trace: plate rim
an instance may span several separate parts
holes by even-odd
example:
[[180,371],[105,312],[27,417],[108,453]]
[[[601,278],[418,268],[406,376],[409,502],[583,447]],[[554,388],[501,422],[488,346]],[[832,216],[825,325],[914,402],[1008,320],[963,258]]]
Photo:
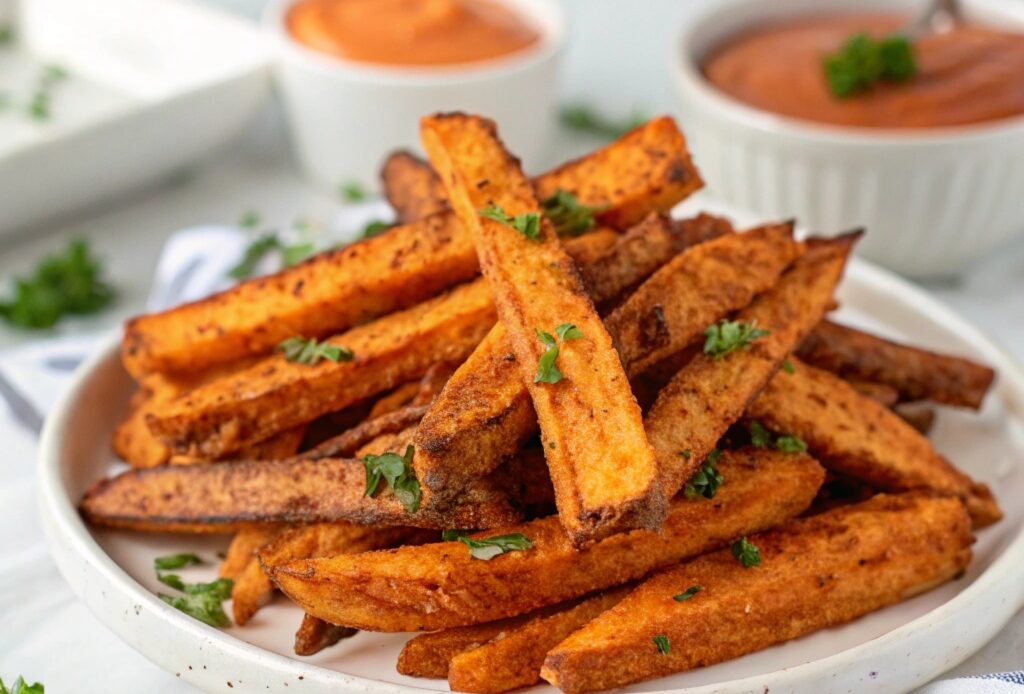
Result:
[[[101,346],[78,369],[44,424],[37,458],[38,500],[48,546],[61,572],[78,598],[83,600],[98,620],[158,666],[173,672],[164,661],[122,633],[130,628],[117,622],[115,611],[105,609],[106,591],[100,599],[75,580],[75,568],[83,568],[118,591],[122,604],[135,606],[137,616],[146,616],[147,623],[174,627],[170,636],[164,634],[165,640],[192,650],[198,660],[209,660],[211,653],[233,658],[220,669],[221,674],[238,665],[269,669],[289,678],[299,666],[305,679],[291,684],[323,684],[349,691],[401,694],[436,690],[366,678],[312,664],[253,645],[229,633],[203,624],[166,605],[119,566],[100,546],[78,513],[76,503],[64,493],[60,461],[61,436],[80,393],[106,362],[116,359],[120,342],[119,329],[103,338]],[[932,662],[907,679],[921,685],[960,663],[989,642],[1024,605],[1024,583],[1014,587],[1016,570],[1024,566],[1024,523],[1004,548],[972,583],[944,603],[886,633],[848,649],[792,667],[696,687],[657,690],[666,693],[709,694],[800,686],[801,681],[821,681],[824,675],[883,658],[894,650],[893,644],[927,634],[964,616],[982,597],[1004,588],[1014,603],[1006,609],[987,611],[994,617],[975,629],[983,632],[973,647],[962,649],[951,659]],[[902,295],[902,301],[958,334],[970,347],[983,355],[1000,376],[996,388],[1016,398],[1006,416],[1021,417],[1019,407],[1024,401],[1024,371],[1011,354],[945,304],[912,283],[865,260],[854,257],[846,274],[872,288]],[[211,682],[217,668],[176,672],[181,679],[200,687]],[[872,683],[881,692],[884,682]]]

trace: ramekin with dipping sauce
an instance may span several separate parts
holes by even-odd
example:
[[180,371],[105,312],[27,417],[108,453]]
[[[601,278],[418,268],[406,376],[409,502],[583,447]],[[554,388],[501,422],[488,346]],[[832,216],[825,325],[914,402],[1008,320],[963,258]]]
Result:
[[[1024,3],[995,0],[968,0],[964,5],[967,23],[1003,32],[1021,32],[1015,49],[996,60],[973,62],[967,55],[976,49],[972,33],[950,39],[921,37],[917,44],[918,76],[904,84],[882,85],[864,94],[835,100],[828,92],[820,59],[838,49],[854,30],[873,27],[879,37],[901,27],[924,8],[924,0],[733,0],[713,3],[689,17],[673,58],[685,129],[710,192],[726,202],[770,217],[794,217],[817,234],[864,226],[868,232],[860,245],[861,254],[905,274],[918,277],[950,275],[1024,231],[1024,68],[1020,68],[1024,47]],[[792,32],[763,42],[754,35],[774,31]],[[872,15],[874,19],[845,21],[842,15]],[[823,20],[835,25],[829,28],[812,24]]]
[[485,114],[496,120],[510,149],[520,155],[528,169],[547,164],[545,155],[555,123],[557,66],[564,41],[564,20],[557,0],[273,0],[264,15],[264,23],[276,36],[279,52],[278,83],[299,161],[312,179],[328,188],[353,180],[370,184],[386,154],[397,148],[419,149],[418,122],[422,115],[438,111],[463,110]]

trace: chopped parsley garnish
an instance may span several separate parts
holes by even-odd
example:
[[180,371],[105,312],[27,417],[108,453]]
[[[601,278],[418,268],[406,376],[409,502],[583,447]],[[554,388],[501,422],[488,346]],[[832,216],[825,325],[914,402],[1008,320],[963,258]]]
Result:
[[793,435],[781,435],[776,440],[775,445],[778,450],[787,453],[802,453],[807,451],[807,445],[803,440],[797,436]]
[[656,646],[659,653],[663,655],[669,654],[670,648],[669,639],[664,635],[656,635],[652,640]]
[[282,262],[283,267],[290,267],[297,264],[310,257],[316,253],[316,248],[314,244],[310,242],[304,242],[291,245],[286,245],[281,248]]
[[477,211],[479,215],[513,228],[529,240],[538,240],[540,236],[540,214],[536,212],[523,213],[510,217],[500,206],[492,204]]
[[582,338],[584,334],[573,324],[560,324],[555,330],[558,341],[551,334],[539,329],[537,331],[538,338],[547,348],[538,361],[538,370],[534,379],[534,383],[544,383],[555,384],[562,380],[563,375],[555,363],[559,355],[559,344],[574,339]]
[[20,675],[13,683],[9,690],[0,677],[0,694],[45,694],[44,685],[38,682],[30,685],[26,682]]
[[781,370],[789,374],[794,374],[795,370],[794,366],[790,360],[788,358],[782,362],[781,366]]
[[233,581],[227,578],[221,578],[209,583],[186,583],[175,574],[158,574],[158,580],[168,586],[183,593],[183,595],[174,596],[158,592],[158,597],[171,606],[209,625],[216,627],[226,627],[231,623],[223,609],[222,603],[231,597]]
[[559,116],[562,124],[568,128],[607,139],[614,139],[620,137],[631,130],[641,125],[650,118],[638,111],[625,120],[617,121],[604,117],[588,106],[580,104],[571,104],[561,108]]
[[532,541],[520,533],[501,535],[485,538],[470,538],[464,531],[456,530],[444,530],[442,537],[442,541],[459,541],[466,545],[472,558],[482,560],[489,560],[504,553],[514,551],[523,551],[531,549],[533,545]]
[[251,229],[255,228],[260,224],[261,218],[260,214],[253,210],[248,210],[242,214],[239,220],[239,226]]
[[722,474],[717,470],[716,463],[721,454],[717,448],[710,452],[701,466],[689,479],[684,488],[684,493],[687,498],[696,498],[700,496],[709,499],[714,497],[724,480]]
[[154,560],[154,569],[158,571],[179,569],[190,566],[200,565],[204,562],[194,553],[180,553],[177,554],[159,557]]
[[282,352],[288,362],[315,365],[324,359],[335,362],[350,361],[354,358],[354,352],[344,347],[326,342],[319,342],[314,338],[293,337],[281,342],[276,349]]
[[370,238],[378,235],[388,229],[390,225],[382,220],[374,220],[366,224],[362,232],[362,238]]
[[50,110],[52,91],[56,85],[68,78],[69,74],[66,69],[58,65],[45,65],[39,75],[36,88],[28,105],[28,111],[32,118],[39,121],[48,120],[52,114]]
[[766,429],[757,421],[751,421],[748,426],[752,445],[759,448],[766,448],[771,442],[771,433]]
[[227,272],[230,277],[240,280],[247,279],[255,273],[256,267],[263,258],[270,253],[280,248],[281,244],[276,235],[268,233],[254,240],[246,249],[241,260]]
[[913,47],[907,36],[895,35],[877,40],[864,33],[859,33],[850,37],[837,52],[827,55],[823,59],[823,69],[829,89],[834,96],[843,98],[868,91],[878,82],[904,83],[913,77],[917,70]]
[[703,589],[703,586],[699,585],[692,585],[683,592],[673,596],[673,599],[678,602],[683,602],[691,598]]
[[364,201],[367,197],[367,193],[361,184],[355,180],[349,182],[340,184],[338,189],[339,197],[343,200],[349,202],[359,202]]
[[689,460],[692,456],[692,452],[689,448],[685,450],[681,451],[680,454],[684,459]]
[[544,215],[551,222],[559,236],[578,236],[592,229],[596,224],[594,215],[604,210],[607,206],[597,207],[589,207],[580,203],[576,196],[567,191],[559,190],[552,195],[541,201],[541,207]]
[[114,290],[102,277],[102,267],[99,261],[91,255],[88,243],[83,240],[72,240],[63,253],[48,256],[41,260],[30,277],[16,279],[14,296],[5,300],[0,300],[0,318],[15,326],[34,329],[49,328],[66,315],[83,315],[95,313],[108,306],[114,298]]
[[731,545],[731,552],[734,558],[743,566],[747,568],[759,566],[761,562],[760,552],[756,545],[748,541],[747,537],[743,537]]
[[738,349],[748,348],[753,341],[769,334],[769,331],[757,328],[756,322],[746,323],[722,319],[719,323],[710,326],[704,331],[705,339],[703,351],[713,359],[717,360]]
[[367,454],[363,459],[366,476],[365,496],[372,497],[377,491],[382,478],[387,482],[396,498],[400,501],[407,512],[411,513],[417,511],[421,498],[421,490],[411,465],[414,453],[414,446],[408,445],[403,457],[390,452],[379,455]]

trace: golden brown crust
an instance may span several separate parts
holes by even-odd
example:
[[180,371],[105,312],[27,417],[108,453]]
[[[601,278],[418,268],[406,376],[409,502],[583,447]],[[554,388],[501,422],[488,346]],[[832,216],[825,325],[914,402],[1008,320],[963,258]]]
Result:
[[[570,694],[606,689],[711,664],[749,653],[823,628],[845,622],[934,587],[956,576],[970,560],[970,521],[956,499],[904,495],[874,499],[803,520],[750,539],[760,549],[761,565],[745,569],[726,549],[654,575],[618,604],[563,641],[548,654],[542,672],[544,679]],[[703,589],[687,601],[677,602],[672,597],[697,584]],[[669,653],[661,654],[652,638],[657,635],[667,637]]]
[[407,642],[399,656],[396,671],[407,676],[429,678],[447,678],[451,660],[458,654],[467,650],[481,646],[500,634],[525,622],[534,615],[519,616],[482,624],[448,629],[419,635]]
[[[150,372],[190,372],[268,352],[285,339],[297,334],[307,337],[323,337],[413,305],[476,275],[479,269],[473,238],[450,213],[440,213],[335,251],[326,252],[276,274],[247,281],[219,294],[159,313],[140,316],[126,323],[121,356],[129,373],[137,377]],[[609,205],[600,217],[603,224],[622,229],[629,228],[653,210],[666,211],[702,184],[687,154],[684,138],[672,120],[661,117],[645,125],[590,156],[569,163],[535,180],[543,198],[560,188],[576,194],[583,205]]]
[[400,223],[412,223],[436,213],[444,212],[449,209],[444,189],[429,163],[407,150],[399,150],[390,154],[383,164],[380,175],[383,194],[395,211]]
[[533,550],[507,553],[487,561],[472,559],[464,545],[454,542],[283,564],[272,574],[278,586],[306,611],[330,622],[376,631],[416,631],[442,629],[502,619],[639,578],[651,570],[721,546],[739,536],[772,527],[806,510],[825,477],[822,469],[810,457],[766,451],[741,451],[724,453],[719,466],[725,481],[714,500],[677,498],[660,533],[644,530],[611,536],[581,550],[575,549],[555,516],[483,534],[521,532],[533,542]]
[[805,441],[810,451],[827,467],[864,481],[881,490],[895,492],[921,489],[958,496],[965,502],[977,527],[993,523],[1002,515],[988,487],[973,481],[937,452],[928,440],[896,414],[861,394],[836,376],[793,359],[794,373],[778,373],[748,408],[747,415],[774,430],[796,435]]
[[774,286],[737,314],[736,320],[769,331],[767,335],[755,340],[746,349],[738,349],[720,358],[701,353],[692,359],[659,394],[645,421],[649,437],[658,452],[663,491],[670,495],[675,494],[698,468],[728,428],[741,417],[747,405],[776,371],[781,363],[826,311],[852,246],[852,238],[844,237],[820,245],[799,259]]
[[969,360],[901,344],[829,321],[824,321],[811,332],[796,354],[807,363],[849,378],[886,384],[898,390],[902,401],[925,400],[978,409],[994,378],[994,370]]
[[[667,507],[658,487],[657,463],[643,430],[642,416],[613,345],[583,285],[572,259],[562,248],[550,222],[541,216],[538,237],[531,240],[509,226],[482,216],[477,211],[494,204],[510,215],[539,214],[540,206],[516,159],[505,149],[491,120],[451,113],[422,119],[421,138],[433,165],[445,185],[450,203],[464,226],[473,232],[482,269],[537,413],[561,522],[576,542],[581,543],[633,528],[657,528]],[[539,359],[548,348],[537,338],[540,329],[553,335],[561,323],[577,327],[580,338],[561,342],[557,365],[564,377],[558,383],[536,383],[534,377]]]
[[306,656],[314,655],[322,650],[356,634],[357,630],[347,627],[342,627],[330,624],[308,614],[304,614],[302,621],[295,635],[294,646],[295,655]]
[[219,577],[235,579],[255,555],[256,551],[288,526],[279,524],[265,524],[244,529],[235,535],[230,544],[218,572]]

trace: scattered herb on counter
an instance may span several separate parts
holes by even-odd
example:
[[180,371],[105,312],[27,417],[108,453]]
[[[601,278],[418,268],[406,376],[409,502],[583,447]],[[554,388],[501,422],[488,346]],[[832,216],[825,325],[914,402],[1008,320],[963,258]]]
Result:
[[414,475],[411,465],[414,453],[414,446],[408,445],[403,456],[390,452],[379,455],[368,454],[363,458],[366,480],[364,496],[371,497],[377,492],[382,478],[387,482],[396,498],[400,501],[407,512],[412,513],[418,509],[421,498],[420,486]]
[[349,182],[340,184],[338,189],[339,197],[346,202],[360,202],[365,200],[368,196],[362,185],[356,181]]
[[669,654],[670,648],[669,639],[664,635],[656,635],[652,640],[656,646],[659,653],[663,655]]
[[703,497],[707,499],[713,499],[724,480],[716,466],[721,453],[718,449],[713,449],[708,455],[702,465],[691,477],[684,486],[684,493],[687,498]]
[[756,339],[768,335],[769,331],[757,328],[756,322],[746,323],[723,319],[717,324],[709,326],[704,332],[706,338],[703,349],[704,353],[717,360],[738,349],[745,349]]
[[608,206],[592,207],[581,204],[575,195],[567,191],[557,190],[554,194],[542,200],[540,204],[544,215],[551,222],[559,236],[578,236],[592,229],[596,224],[594,215],[604,210]]
[[50,64],[43,67],[40,72],[35,90],[28,104],[28,111],[32,118],[38,121],[48,120],[51,116],[51,102],[53,89],[60,83],[66,80],[70,74],[62,66]]
[[283,341],[278,345],[277,350],[283,352],[286,360],[292,363],[299,363],[314,366],[324,359],[335,362],[350,361],[354,358],[354,352],[342,346],[332,344],[328,342],[319,342],[314,338],[307,339],[297,336]]
[[540,235],[540,213],[532,212],[510,216],[499,206],[493,204],[477,211],[480,216],[499,222],[514,229],[530,240],[538,240]]
[[781,366],[781,370],[788,374],[795,374],[795,367],[789,359],[787,359],[782,362]]
[[610,140],[620,137],[627,132],[641,125],[649,119],[644,113],[636,112],[626,120],[618,121],[604,117],[588,106],[581,104],[570,104],[561,108],[559,117],[562,124],[568,128]]
[[831,93],[840,99],[868,91],[879,82],[904,83],[911,79],[917,72],[913,46],[907,36],[895,35],[876,40],[864,33],[859,33],[850,37],[837,52],[827,55],[823,59],[823,70]]
[[703,586],[699,585],[694,585],[688,588],[683,592],[672,597],[677,602],[682,602],[687,601],[703,589]]
[[555,363],[559,354],[559,344],[570,340],[582,338],[584,334],[573,324],[560,324],[555,330],[558,341],[551,334],[539,329],[537,331],[538,338],[547,348],[538,361],[538,370],[534,379],[534,383],[544,383],[555,384],[562,380],[563,375]]
[[281,243],[275,234],[267,233],[252,241],[244,252],[241,260],[227,272],[229,276],[238,280],[243,280],[252,277],[256,270],[257,266],[264,257],[281,247]]
[[390,228],[389,224],[381,220],[373,220],[365,225],[362,234],[362,238],[370,238],[376,236]]
[[464,531],[456,530],[444,530],[442,537],[442,541],[459,541],[466,545],[472,558],[486,561],[504,553],[514,551],[523,551],[531,549],[533,545],[532,541],[520,533],[516,533],[485,538],[470,538]]
[[743,537],[731,545],[731,552],[733,556],[740,564],[746,568],[760,566],[761,560],[759,549],[745,537]]
[[261,220],[261,216],[256,210],[248,210],[241,215],[238,225],[244,228],[253,229],[260,225]]
[[23,677],[19,676],[8,689],[0,677],[0,694],[45,694],[44,685],[38,682],[31,684],[26,683]]
[[33,329],[49,328],[66,315],[84,315],[96,313],[109,305],[114,297],[114,289],[102,278],[102,265],[91,253],[87,242],[79,239],[71,241],[64,252],[47,256],[40,261],[31,277],[16,279],[14,298],[0,301],[0,317],[15,326]]
[[203,564],[202,560],[195,553],[181,553],[177,554],[159,557],[154,560],[154,569],[158,571],[179,569],[185,567]]

